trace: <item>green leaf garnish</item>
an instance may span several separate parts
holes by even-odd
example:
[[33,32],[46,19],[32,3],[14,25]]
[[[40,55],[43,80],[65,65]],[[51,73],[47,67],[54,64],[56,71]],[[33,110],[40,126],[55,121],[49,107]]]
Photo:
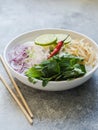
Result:
[[82,76],[85,75],[86,71],[85,66],[83,63],[83,58],[64,53],[64,54],[60,56],[58,55],[53,56],[53,57],[42,62],[41,64],[35,65],[31,68],[26,71],[25,74],[28,78],[30,82],[35,83],[36,83],[36,79],[42,80],[42,86],[45,87],[48,83],[50,81],[56,81],[69,80],[77,78]]

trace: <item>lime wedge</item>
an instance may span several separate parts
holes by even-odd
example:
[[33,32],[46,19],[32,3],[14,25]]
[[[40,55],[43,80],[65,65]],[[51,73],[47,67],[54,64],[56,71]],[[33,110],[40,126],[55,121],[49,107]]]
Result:
[[56,43],[57,39],[55,35],[56,34],[44,34],[42,35],[41,35],[35,39],[35,44],[39,45],[44,46],[50,45]]
[[[68,36],[65,34],[55,34],[55,35],[57,38],[57,42],[62,41]],[[71,37],[69,36],[64,42],[64,44],[66,44],[70,42],[71,42]]]

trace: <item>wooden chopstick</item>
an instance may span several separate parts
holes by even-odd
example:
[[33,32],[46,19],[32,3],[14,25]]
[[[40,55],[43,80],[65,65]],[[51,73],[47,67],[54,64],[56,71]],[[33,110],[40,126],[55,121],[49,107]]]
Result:
[[23,112],[30,123],[31,125],[33,122],[33,121],[25,109],[22,105],[21,103],[15,94],[11,89],[2,76],[0,74],[0,79],[4,85],[8,90],[11,95],[17,103]]
[[0,54],[0,58],[3,65],[9,77],[15,88],[21,99],[23,103],[31,118],[33,118],[33,115],[30,109],[23,96],[21,92],[13,78],[6,64],[5,65],[5,61],[3,59],[1,55]]

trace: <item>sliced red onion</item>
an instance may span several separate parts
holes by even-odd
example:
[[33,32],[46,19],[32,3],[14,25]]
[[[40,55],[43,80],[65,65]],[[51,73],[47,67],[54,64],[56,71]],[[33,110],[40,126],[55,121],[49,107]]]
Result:
[[9,54],[9,61],[11,65],[14,70],[20,72],[18,73],[22,73],[23,72],[26,67],[27,69],[26,63],[25,65],[25,60],[28,56],[27,52],[25,51],[29,48],[28,47],[24,47],[23,45],[23,47],[19,46],[19,47],[14,48],[12,52],[10,53]]

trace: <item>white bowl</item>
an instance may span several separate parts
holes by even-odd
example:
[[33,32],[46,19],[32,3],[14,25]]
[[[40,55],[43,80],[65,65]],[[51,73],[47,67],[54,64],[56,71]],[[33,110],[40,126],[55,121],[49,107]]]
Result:
[[80,33],[69,30],[61,29],[46,29],[42,30],[37,30],[23,34],[17,37],[9,43],[6,47],[4,51],[4,59],[10,70],[13,76],[17,78],[18,80],[27,85],[37,89],[49,91],[58,91],[70,89],[80,85],[86,81],[91,77],[98,67],[98,61],[95,67],[89,72],[88,71],[83,77],[68,81],[50,81],[47,85],[46,87],[42,87],[42,82],[40,80],[35,84],[29,82],[27,77],[22,75],[17,72],[11,67],[9,62],[8,61],[8,53],[14,46],[18,45],[23,44],[28,41],[32,41],[38,36],[42,34],[53,33],[51,34],[55,33],[54,34],[60,33],[71,34],[69,35],[73,38],[80,39],[85,39],[93,45],[94,51],[98,52],[98,46],[93,40],[86,36]]

